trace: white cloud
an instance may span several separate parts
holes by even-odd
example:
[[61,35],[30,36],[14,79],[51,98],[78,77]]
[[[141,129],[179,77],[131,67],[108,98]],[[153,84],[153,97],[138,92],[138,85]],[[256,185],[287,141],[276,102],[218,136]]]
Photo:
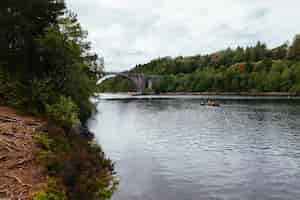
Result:
[[67,0],[68,6],[77,13],[84,28],[89,31],[89,38],[93,44],[93,49],[100,55],[105,57],[106,65],[106,70],[113,71],[119,71],[128,69],[134,67],[136,64],[145,63],[156,57],[200,54],[207,53],[232,46],[253,44],[260,40],[267,43],[272,47],[280,44],[292,38],[296,33],[300,32],[300,25],[298,8],[300,7],[300,0],[294,0],[209,0],[205,1],[193,0],[184,1],[176,0],[153,0],[149,1],[141,0]]

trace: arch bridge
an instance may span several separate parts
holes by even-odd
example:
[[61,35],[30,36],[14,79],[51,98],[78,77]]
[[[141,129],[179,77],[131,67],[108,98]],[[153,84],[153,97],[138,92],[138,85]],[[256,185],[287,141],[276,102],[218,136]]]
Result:
[[104,72],[104,76],[98,81],[98,84],[100,84],[104,81],[108,79],[116,77],[116,76],[120,76],[125,78],[128,79],[133,82],[136,88],[137,92],[142,94],[144,93],[146,89],[153,89],[153,85],[158,83],[160,81],[161,77],[162,76],[156,75],[151,75],[140,73],[122,72]]

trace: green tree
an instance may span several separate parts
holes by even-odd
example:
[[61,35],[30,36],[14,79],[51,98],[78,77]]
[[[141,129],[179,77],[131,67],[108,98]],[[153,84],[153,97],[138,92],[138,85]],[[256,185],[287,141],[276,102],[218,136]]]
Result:
[[237,63],[245,61],[245,57],[244,50],[243,48],[238,46],[234,54],[233,59],[233,63]]
[[11,71],[19,71],[28,78],[37,77],[41,63],[40,56],[37,55],[37,48],[34,41],[36,37],[43,35],[46,28],[48,27],[57,25],[57,18],[64,13],[65,5],[64,1],[42,0],[28,0],[24,1],[12,0],[2,0],[0,3],[0,58],[2,65]]
[[291,46],[290,47],[288,51],[288,58],[291,59],[299,60],[300,58],[300,35],[296,35]]
[[271,50],[271,53],[272,59],[277,60],[281,59],[285,59],[287,55],[288,48],[288,44],[286,43],[282,45]]

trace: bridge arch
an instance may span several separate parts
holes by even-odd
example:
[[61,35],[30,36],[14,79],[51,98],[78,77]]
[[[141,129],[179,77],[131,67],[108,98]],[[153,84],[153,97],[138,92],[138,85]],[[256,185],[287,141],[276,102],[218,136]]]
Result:
[[105,80],[119,76],[123,77],[133,82],[135,86],[138,93],[144,93],[146,88],[151,89],[152,89],[154,81],[156,83],[160,81],[161,77],[162,76],[152,75],[148,75],[140,73],[132,73],[122,72],[118,73],[112,72],[108,72],[104,74],[105,76],[100,79],[97,83],[99,85],[105,81]]
[[102,83],[106,80],[111,79],[119,76],[123,77],[131,81],[134,81],[127,76],[123,76],[119,74],[109,74],[102,77],[102,78],[97,81],[97,85],[103,84]]
[[[102,83],[106,80],[111,79],[117,77],[122,77],[132,82],[134,85],[137,91],[137,92],[142,93],[143,93],[145,88],[144,89],[143,84],[140,83],[142,82],[136,78],[137,77],[130,76],[126,74],[118,73],[114,73],[116,74],[107,74],[97,81],[97,85],[103,84]],[[143,83],[144,80],[142,80]]]

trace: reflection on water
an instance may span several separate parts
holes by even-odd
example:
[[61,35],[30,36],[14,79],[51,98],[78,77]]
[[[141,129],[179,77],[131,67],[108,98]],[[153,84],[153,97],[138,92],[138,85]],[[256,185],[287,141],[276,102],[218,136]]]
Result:
[[221,107],[209,107],[200,105],[201,99],[188,99],[181,98],[165,100],[143,99],[138,100],[128,99],[114,101],[100,100],[98,104],[99,112],[90,123],[90,127],[96,134],[96,138],[110,158],[116,162],[116,170],[121,181],[120,187],[114,196],[113,200],[168,200],[228,199],[232,200],[249,199],[285,199],[300,200],[300,103],[295,101],[255,101],[219,100]]

